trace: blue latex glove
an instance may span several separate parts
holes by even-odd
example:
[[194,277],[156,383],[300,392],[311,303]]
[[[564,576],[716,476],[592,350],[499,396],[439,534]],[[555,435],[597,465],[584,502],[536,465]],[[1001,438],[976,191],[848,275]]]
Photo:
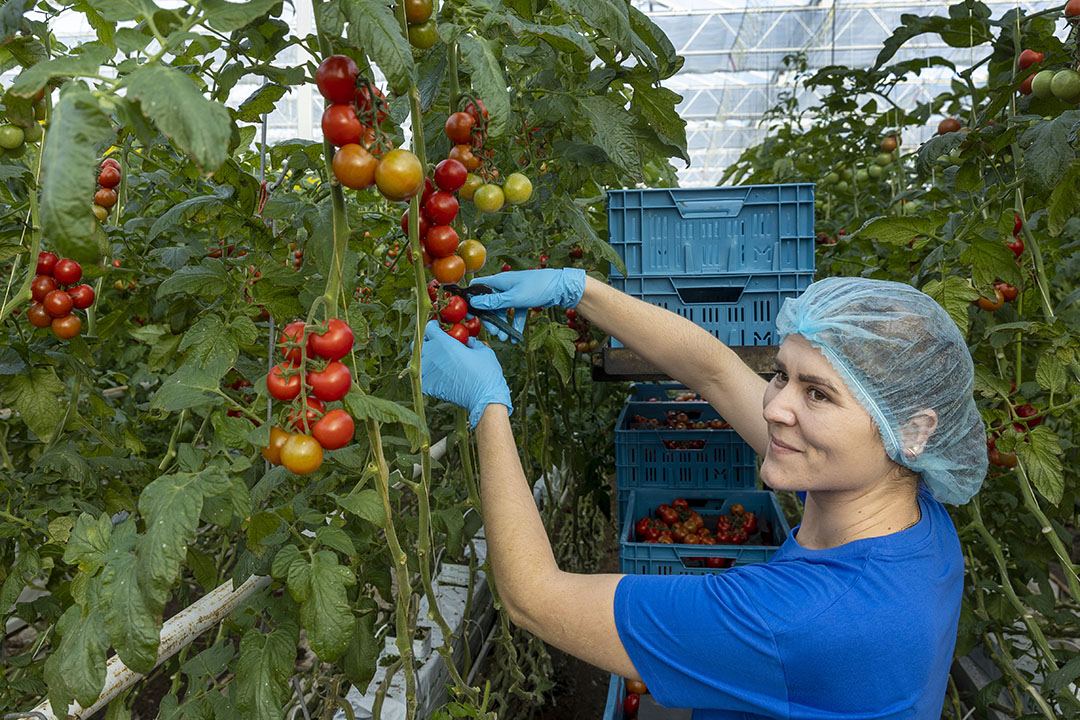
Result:
[[[487,295],[476,295],[470,298],[470,304],[477,309],[495,311],[515,308],[513,327],[519,332],[523,332],[529,308],[558,306],[573,308],[579,303],[584,291],[586,274],[584,270],[576,268],[559,269],[541,269],[501,273],[496,275],[474,279],[474,283],[485,284],[498,291]],[[488,330],[503,342],[509,337],[489,323],[484,323]]]
[[491,348],[469,337],[468,347],[450,336],[440,328],[437,320],[427,322],[421,353],[421,385],[424,394],[461,406],[469,411],[470,428],[475,429],[489,403],[506,405],[509,414],[513,411],[509,389],[504,378],[502,369],[494,352]]

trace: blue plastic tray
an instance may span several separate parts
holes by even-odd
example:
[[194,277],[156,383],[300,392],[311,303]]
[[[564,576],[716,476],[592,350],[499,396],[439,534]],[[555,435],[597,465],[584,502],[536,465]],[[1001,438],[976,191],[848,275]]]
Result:
[[[609,242],[626,263],[627,276],[709,275],[726,273],[789,272],[813,272],[815,267],[814,216],[814,184],[803,183],[725,187],[610,190],[607,196]],[[619,274],[612,268],[612,278]]]
[[642,382],[631,383],[629,401],[672,401],[674,396],[670,393],[681,394],[689,391],[685,385],[675,382],[654,383]]
[[[735,490],[731,491],[697,490],[678,493],[670,490],[630,490],[619,539],[620,569],[621,573],[662,575],[718,573],[724,569],[706,567],[706,557],[731,559],[734,565],[765,562],[777,551],[790,534],[790,529],[774,492],[763,490]],[[683,497],[703,518],[707,527],[713,528],[719,515],[728,513],[732,504],[739,503],[756,514],[760,536],[761,542],[755,544],[733,545],[729,544],[707,545],[666,544],[637,542],[634,536],[634,526],[641,517],[654,517],[656,508],[676,497]]]
[[[813,282],[813,271],[802,273],[734,274],[711,276],[631,277],[611,276],[611,286],[632,296],[679,314],[705,329],[729,346],[777,345],[775,319],[784,300],[797,297]],[[621,343],[612,337],[612,347],[622,347]]]

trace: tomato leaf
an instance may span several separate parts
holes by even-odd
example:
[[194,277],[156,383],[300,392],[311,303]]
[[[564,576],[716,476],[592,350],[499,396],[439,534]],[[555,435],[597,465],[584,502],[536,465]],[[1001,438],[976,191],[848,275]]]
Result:
[[301,624],[307,631],[311,648],[323,662],[334,662],[345,652],[355,628],[353,617],[346,592],[346,586],[354,584],[356,580],[352,570],[339,564],[336,554],[322,549],[314,555],[310,568],[310,585],[309,594],[301,608]]
[[136,566],[137,560],[133,553],[125,551],[110,553],[102,575],[102,597],[99,606],[111,641],[122,661],[129,667],[137,672],[146,674],[153,670],[156,663],[160,634],[154,607],[141,588]]
[[471,70],[472,92],[481,99],[489,113],[487,132],[493,141],[504,135],[509,124],[511,111],[509,94],[501,60],[499,59],[495,43],[487,38],[463,34],[459,39],[463,59]]
[[1024,150],[1022,171],[1032,190],[1042,195],[1050,194],[1063,179],[1076,155],[1070,143],[1070,135],[1073,127],[1080,123],[1080,111],[1072,110],[1064,112],[1053,120],[1034,123],[1024,131],[1019,140],[1020,147]]
[[665,79],[672,76],[682,68],[685,58],[679,56],[674,46],[662,29],[647,15],[632,5],[628,5],[630,25],[633,32],[653,53],[658,62],[659,79]]
[[288,92],[289,88],[283,85],[268,82],[257,89],[242,102],[237,110],[237,119],[247,122],[260,122],[262,115],[272,112],[275,108],[275,103],[279,100]]
[[1048,232],[1051,237],[1058,237],[1064,229],[1065,223],[1071,218],[1080,214],[1080,160],[1074,160],[1058,184],[1051,193],[1049,200],[1047,226]]
[[969,322],[968,311],[971,302],[979,297],[979,293],[972,287],[966,279],[951,275],[945,277],[944,281],[936,278],[926,283],[920,290],[931,297],[946,310],[962,332],[966,333]]
[[294,545],[285,545],[275,554],[270,571],[272,577],[286,583],[293,598],[298,602],[302,602],[307,596],[307,588],[306,583],[308,579],[308,566],[298,547]]
[[106,675],[106,654],[109,644],[101,613],[91,611],[84,614],[81,605],[70,605],[56,625],[55,630],[61,641],[54,644],[55,649],[45,662],[44,677],[49,689],[49,699],[53,707],[68,708],[72,694],[80,704],[87,707],[95,702],[103,689]]
[[337,550],[342,553],[347,557],[350,557],[356,553],[356,548],[352,541],[342,528],[334,525],[325,525],[317,528],[315,532],[316,538],[321,545]]
[[222,165],[228,156],[228,147],[233,125],[226,107],[205,98],[190,76],[175,68],[158,63],[139,66],[125,80],[128,98],[140,102],[143,113],[153,120],[158,129],[188,155],[205,174],[210,175]]
[[850,235],[848,239],[853,239],[859,236],[872,238],[880,242],[900,245],[904,245],[919,236],[932,235],[943,220],[939,215],[933,213],[926,217],[896,217],[878,216],[867,221],[858,229]]
[[48,442],[61,419],[63,411],[56,396],[66,389],[51,366],[32,368],[28,376],[16,376],[11,378],[7,386],[0,395],[5,403],[12,405],[28,428],[43,442]]
[[194,680],[202,678],[213,678],[224,672],[235,653],[235,649],[231,643],[220,640],[218,643],[204,650],[187,660],[181,665],[180,670],[190,678]]
[[1046,353],[1040,356],[1037,367],[1035,378],[1041,388],[1056,393],[1065,392],[1067,378],[1064,367],[1061,362],[1055,355]]
[[1061,501],[1064,489],[1063,467],[1059,456],[1063,451],[1060,445],[1058,436],[1044,426],[1039,426],[1029,430],[1027,434],[1028,442],[1018,442],[1015,449],[1020,460],[1030,479],[1042,496],[1055,505]]
[[343,400],[344,407],[356,421],[373,419],[385,424],[390,423],[400,423],[406,426],[422,430],[424,425],[418,415],[410,409],[393,401],[362,393],[354,386]]
[[337,504],[345,510],[366,520],[379,527],[384,527],[386,520],[385,509],[377,491],[369,488],[346,496],[337,498]]
[[219,405],[225,401],[214,392],[218,389],[220,378],[193,366],[185,365],[164,381],[151,400],[150,409],[159,409],[174,412],[184,409],[206,405]]
[[96,189],[95,168],[97,160],[96,146],[109,140],[112,135],[109,119],[99,106],[97,98],[81,84],[72,82],[66,85],[53,111],[48,140],[43,147],[40,217],[43,234],[52,240],[56,252],[85,264],[96,263],[106,241],[101,225],[88,209],[88,198],[92,198]]
[[432,512],[431,516],[432,526],[435,530],[446,534],[446,551],[453,556],[457,556],[461,554],[463,546],[464,517],[460,508],[452,507]]
[[1080,655],[1076,655],[1069,660],[1066,664],[1057,670],[1048,674],[1040,688],[1041,692],[1047,695],[1053,694],[1058,690],[1066,687],[1080,677]]
[[244,316],[234,319],[233,323],[227,326],[221,316],[216,314],[208,314],[201,319],[186,332],[179,346],[180,351],[188,350],[185,360],[185,366],[195,366],[220,379],[236,364],[241,344],[249,344],[257,338],[257,332],[250,319]]
[[631,75],[630,83],[634,90],[631,106],[631,110],[640,116],[663,143],[677,149],[679,157],[690,163],[690,158],[686,149],[686,121],[681,118],[675,107],[684,99],[675,92],[661,86],[654,86],[652,82],[639,75]]
[[633,116],[623,107],[607,97],[599,96],[589,96],[579,99],[578,106],[591,125],[593,133],[591,141],[603,150],[611,163],[616,165],[633,177],[640,177],[642,172],[638,144],[633,127]]
[[97,75],[101,65],[110,59],[115,51],[102,45],[88,43],[80,46],[79,54],[60,57],[35,64],[22,72],[11,86],[10,91],[13,95],[29,99],[53,79],[59,77],[75,77]]
[[339,4],[349,22],[348,37],[352,43],[363,47],[386,77],[394,92],[400,94],[405,92],[415,77],[415,67],[412,55],[412,49],[402,32],[400,24],[389,6],[379,0],[341,0]]
[[586,247],[590,253],[597,254],[610,263],[622,274],[626,274],[626,267],[623,259],[610,244],[601,240],[589,222],[585,209],[580,206],[569,197],[564,195],[558,198],[559,213],[569,224],[573,233]]
[[171,294],[188,294],[208,299],[213,299],[219,297],[222,288],[228,286],[230,282],[225,266],[220,260],[208,259],[198,266],[184,266],[161,282],[157,291],[157,298],[163,298]]
[[238,29],[267,14],[281,0],[250,0],[244,3],[230,2],[226,0],[206,0],[202,3],[203,15],[203,22],[216,30],[227,33]]
[[202,479],[198,473],[180,473],[159,477],[148,485],[140,496],[138,506],[146,525],[145,534],[139,537],[136,546],[138,580],[153,608],[155,614],[160,614],[186,553],[186,545],[193,540],[203,502]]
[[283,703],[293,694],[288,685],[288,678],[293,672],[299,633],[295,622],[289,618],[278,619],[275,629],[265,636],[255,629],[248,629],[241,639],[236,674],[236,691],[235,698],[238,709],[244,712],[244,718],[272,718],[281,717]]
[[148,233],[148,239],[154,239],[166,230],[181,231],[183,225],[198,213],[202,213],[201,218],[205,220],[215,216],[223,209],[224,203],[232,198],[235,194],[235,189],[229,185],[217,185],[211,195],[192,197],[174,205],[167,211],[155,220]]
[[633,45],[629,17],[626,4],[613,0],[559,0],[558,4],[568,12],[579,15],[591,26],[599,30],[601,34],[613,40],[622,52],[630,53]]
[[[376,612],[369,612],[355,619],[355,627],[351,641],[342,659],[342,669],[347,679],[357,688],[367,688],[377,669],[379,656],[383,646],[376,638],[374,624],[376,617]],[[361,601],[367,600],[371,603],[371,598],[362,598]]]
[[[884,40],[882,49],[876,58],[873,69],[877,70],[890,60],[903,45],[916,36],[927,33],[936,33],[951,47],[974,47],[993,40],[989,22],[990,11],[982,2],[972,3],[971,10],[962,3],[949,8],[951,17],[923,17],[905,13],[900,16],[901,26],[895,30],[891,36]],[[953,14],[954,8],[960,8],[963,12],[959,14]]]
[[77,564],[80,569],[92,575],[101,567],[105,553],[108,549],[113,528],[108,514],[103,513],[97,520],[91,515],[84,512],[78,518],[68,540],[63,557],[64,563]]
[[999,238],[989,240],[976,236],[969,236],[969,244],[960,255],[960,261],[971,266],[972,280],[977,288],[985,288],[990,286],[998,279],[1013,285],[1019,285],[1021,281],[1021,274],[1014,255]]
[[526,22],[512,14],[508,13],[500,17],[508,23],[512,32],[516,35],[528,34],[533,35],[547,42],[556,52],[569,53],[580,53],[586,61],[591,61],[595,56],[595,51],[586,37],[566,25],[542,25]]
[[12,0],[4,3],[0,8],[0,39],[6,40],[16,33],[21,27],[24,19],[24,14],[28,6],[32,8],[36,3],[29,0]]

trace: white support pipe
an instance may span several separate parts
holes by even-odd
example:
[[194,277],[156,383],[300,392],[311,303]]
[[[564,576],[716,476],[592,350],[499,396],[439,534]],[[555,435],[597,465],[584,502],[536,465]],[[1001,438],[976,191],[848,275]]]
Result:
[[[155,667],[160,665],[204,632],[224,619],[241,603],[256,591],[268,585],[271,580],[269,576],[251,576],[236,589],[232,589],[232,581],[227,581],[166,621],[161,631],[159,648]],[[143,677],[126,666],[115,654],[108,660],[106,681],[102,694],[90,707],[83,708],[77,703],[72,703],[65,718],[69,720],[84,720],[106,705],[123,691]],[[47,720],[57,720],[49,702],[45,701],[31,711],[42,713]]]

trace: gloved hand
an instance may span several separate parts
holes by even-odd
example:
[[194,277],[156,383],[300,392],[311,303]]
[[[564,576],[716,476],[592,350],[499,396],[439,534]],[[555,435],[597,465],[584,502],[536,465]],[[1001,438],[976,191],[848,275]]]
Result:
[[[578,304],[584,292],[586,275],[584,270],[576,268],[542,269],[505,272],[492,276],[477,278],[472,282],[487,285],[498,291],[487,295],[473,295],[469,303],[476,309],[494,311],[515,308],[513,327],[519,332],[523,331],[529,308],[558,306],[573,308]],[[508,336],[485,322],[486,328],[504,342]]]
[[469,411],[470,428],[475,429],[488,404],[503,404],[512,413],[510,392],[497,357],[491,348],[469,337],[468,347],[443,331],[436,320],[427,322],[421,353],[421,385],[424,394],[459,405]]

